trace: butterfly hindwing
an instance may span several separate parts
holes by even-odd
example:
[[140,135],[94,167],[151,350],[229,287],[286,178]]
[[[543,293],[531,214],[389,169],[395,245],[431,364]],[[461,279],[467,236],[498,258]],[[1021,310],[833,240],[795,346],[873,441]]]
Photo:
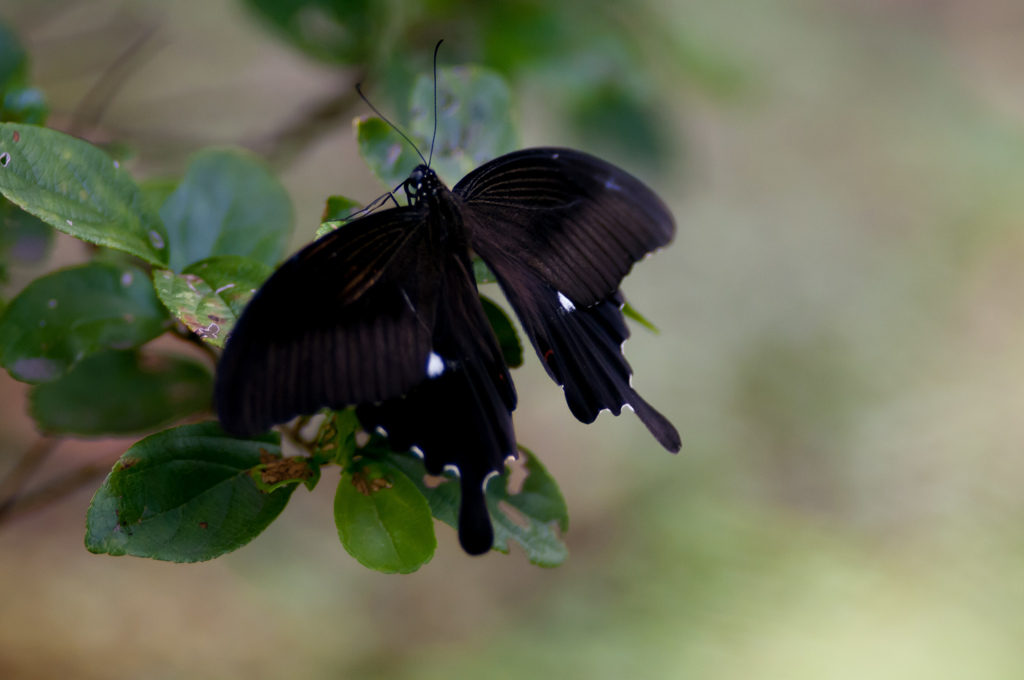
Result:
[[484,497],[484,483],[489,476],[504,469],[505,459],[516,456],[516,444],[511,415],[516,405],[516,395],[499,347],[480,304],[468,258],[464,255],[451,254],[441,265],[443,279],[427,379],[404,396],[373,405],[364,405],[357,413],[366,426],[380,426],[386,431],[392,446],[400,449],[415,447],[422,452],[426,469],[431,474],[440,475],[448,465],[458,469],[462,494],[459,519],[459,537],[464,549],[472,555],[488,551],[493,543],[493,531]]
[[298,415],[313,413],[323,407],[341,408],[348,405],[383,400],[404,394],[426,377],[439,281],[430,258],[439,256],[428,234],[426,211],[410,206],[376,213],[347,224],[308,246],[282,265],[267,281],[250,302],[234,328],[219,365],[215,398],[219,419],[229,433],[248,436]]

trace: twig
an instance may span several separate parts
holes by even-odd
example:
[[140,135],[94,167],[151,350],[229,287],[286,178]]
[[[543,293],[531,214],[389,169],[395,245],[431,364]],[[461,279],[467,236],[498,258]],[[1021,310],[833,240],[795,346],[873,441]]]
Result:
[[[338,127],[338,122],[351,112],[360,100],[354,89],[348,86],[345,90],[338,92],[311,106],[296,120],[271,136],[250,145],[253,150],[264,156],[270,164],[279,169],[287,167],[307,148],[325,134]],[[361,71],[355,74],[354,81],[359,82],[365,74]]]
[[63,476],[44,487],[30,493],[13,499],[0,514],[0,525],[9,522],[18,517],[60,500],[79,490],[93,480],[105,475],[109,472],[109,467],[95,464],[89,464]]
[[0,483],[0,522],[8,514],[16,503],[26,482],[62,440],[57,438],[43,436],[30,447],[7,475]]

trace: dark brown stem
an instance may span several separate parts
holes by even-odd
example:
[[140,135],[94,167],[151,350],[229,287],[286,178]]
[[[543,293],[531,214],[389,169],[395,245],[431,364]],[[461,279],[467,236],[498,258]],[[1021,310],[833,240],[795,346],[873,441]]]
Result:
[[25,483],[40,466],[62,440],[57,438],[43,436],[30,447],[7,475],[0,483],[0,523],[9,514],[18,501]]
[[100,478],[109,472],[109,466],[90,464],[82,467],[57,479],[53,482],[37,490],[19,497],[13,498],[9,505],[5,505],[4,509],[0,514],[0,525],[9,522],[18,517],[56,502],[74,493],[91,482]]
[[[338,126],[339,122],[348,116],[360,100],[353,86],[346,86],[344,89],[312,105],[290,124],[266,138],[250,145],[253,150],[262,155],[277,169],[288,167],[301,153],[318,139]],[[362,79],[364,72],[355,73],[353,81],[358,82]]]

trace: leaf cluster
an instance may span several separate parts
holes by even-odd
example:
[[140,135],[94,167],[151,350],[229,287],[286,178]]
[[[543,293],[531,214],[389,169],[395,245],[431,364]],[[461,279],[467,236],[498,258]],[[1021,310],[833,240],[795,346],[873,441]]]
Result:
[[[29,384],[29,410],[39,429],[49,436],[85,437],[146,434],[119,459],[95,495],[87,517],[86,547],[92,552],[189,562],[211,559],[245,545],[277,518],[300,483],[314,489],[328,466],[339,468],[334,513],[341,543],[362,564],[385,573],[413,571],[431,559],[436,546],[432,517],[455,527],[460,487],[449,478],[428,480],[422,462],[411,452],[393,449],[385,437],[365,432],[352,410],[324,413],[315,436],[306,439],[309,418],[262,437],[244,440],[228,437],[210,417],[214,362],[245,305],[283,257],[292,229],[293,209],[285,188],[261,159],[240,149],[212,148],[196,153],[181,177],[140,182],[120,163],[92,144],[12,115],[0,122],[0,194],[14,221],[51,234],[54,229],[94,245],[89,262],[44,274],[23,288],[0,313],[0,365],[18,380]],[[490,157],[512,150],[517,144],[505,81],[481,67],[439,71],[439,98],[471,104],[440,109],[434,164],[455,178]],[[492,479],[486,493],[496,532],[495,549],[508,552],[510,541],[518,542],[535,565],[556,566],[568,554],[558,534],[569,526],[565,504],[556,484],[536,457],[524,448],[520,459],[526,482],[513,492],[506,475]],[[357,121],[360,154],[385,185],[406,176],[419,158],[377,118]],[[522,364],[522,347],[513,323],[499,305],[485,298],[485,308],[510,367]],[[424,79],[412,89],[413,137],[427,149],[433,85]],[[358,204],[343,197],[329,198],[319,234],[344,225]],[[0,48],[0,75],[16,89],[25,87],[17,58],[6,68],[9,45]],[[164,335],[182,338],[203,353],[156,350],[152,342]],[[480,262],[480,282],[494,279]]]

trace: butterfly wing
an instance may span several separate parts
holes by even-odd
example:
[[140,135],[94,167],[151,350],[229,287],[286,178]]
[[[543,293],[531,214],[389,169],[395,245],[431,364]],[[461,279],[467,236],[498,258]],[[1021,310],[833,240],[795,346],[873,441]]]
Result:
[[582,152],[560,148],[534,148],[507,154],[476,168],[454,187],[453,193],[463,201],[471,214],[466,216],[473,249],[490,265],[489,255],[500,252],[528,266],[534,275],[584,308],[609,298],[636,261],[672,240],[675,228],[671,214],[659,197],[637,179],[613,165]]
[[623,170],[582,152],[555,147],[522,150],[496,159],[471,172],[452,191],[460,200],[472,247],[492,269],[550,376],[564,388],[569,408],[580,421],[591,423],[604,408],[617,415],[625,405],[633,409],[659,442],[669,451],[679,451],[681,439],[672,424],[638,395],[631,386],[631,370],[620,349],[629,332],[620,309],[619,284],[635,262],[671,241],[675,224],[666,206],[649,188]]
[[489,476],[504,469],[506,459],[517,454],[511,414],[516,405],[515,391],[500,349],[480,304],[468,254],[451,251],[438,265],[442,280],[428,378],[402,397],[360,407],[358,417],[367,427],[380,426],[385,430],[392,445],[398,449],[416,447],[422,452],[426,468],[430,474],[439,475],[448,465],[458,468],[462,493],[459,517],[459,538],[464,549],[472,555],[487,552],[493,544],[493,531],[484,496],[484,485]]
[[312,414],[322,407],[341,408],[350,405],[384,400],[404,394],[426,378],[439,283],[436,269],[428,264],[438,247],[428,236],[426,211],[413,207],[402,207],[375,213],[346,225],[304,248],[279,268],[252,299],[233,330],[218,366],[215,401],[222,427],[231,434],[247,437],[301,414]]

